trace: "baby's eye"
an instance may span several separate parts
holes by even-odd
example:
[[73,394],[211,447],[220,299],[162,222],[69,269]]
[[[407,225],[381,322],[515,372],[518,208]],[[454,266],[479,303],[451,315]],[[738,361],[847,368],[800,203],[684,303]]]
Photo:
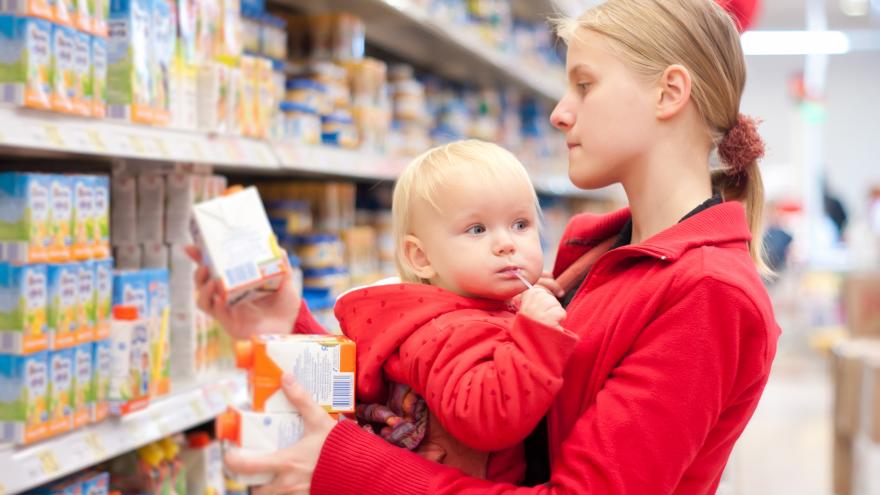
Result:
[[486,232],[486,229],[484,225],[479,224],[469,227],[466,231],[468,234],[477,235],[481,234]]
[[513,229],[519,231],[525,230],[529,227],[529,222],[526,220],[518,220],[512,225]]

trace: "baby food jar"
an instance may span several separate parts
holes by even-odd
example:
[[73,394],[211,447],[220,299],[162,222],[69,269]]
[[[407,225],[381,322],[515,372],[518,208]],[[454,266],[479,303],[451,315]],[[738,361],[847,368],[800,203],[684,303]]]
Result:
[[[266,210],[273,228],[280,232],[295,235],[310,231],[313,227],[313,220],[310,206],[307,201],[291,200],[278,200],[266,202]],[[291,241],[296,243],[296,238]]]
[[358,146],[357,131],[354,122],[351,116],[348,112],[338,111],[326,116],[322,116],[321,120],[322,128],[321,140],[324,144],[348,148],[354,148]]
[[252,9],[243,6],[241,10],[241,20],[242,44],[243,50],[247,53],[251,53],[256,54],[260,53],[261,47],[261,36],[262,24],[260,20],[260,14]]
[[287,31],[286,22],[281,18],[267,14],[263,16],[262,33],[261,43],[263,55],[276,60],[282,61],[287,59]]
[[297,246],[296,253],[299,257],[304,268],[317,269],[338,266],[344,264],[343,253],[343,245],[338,236],[331,234],[307,234],[295,237],[295,242]]
[[316,145],[321,142],[321,120],[314,108],[300,103],[284,102],[280,104],[280,109],[282,113],[282,129],[281,136],[283,140],[291,142],[295,144]]
[[327,106],[326,102],[327,98],[327,88],[323,84],[309,79],[298,78],[289,80],[286,82],[286,92],[284,100],[287,102],[302,104],[319,111]]
[[330,267],[318,269],[303,269],[303,286],[312,289],[327,289],[334,299],[350,288],[351,284],[351,278],[347,269],[339,267]]

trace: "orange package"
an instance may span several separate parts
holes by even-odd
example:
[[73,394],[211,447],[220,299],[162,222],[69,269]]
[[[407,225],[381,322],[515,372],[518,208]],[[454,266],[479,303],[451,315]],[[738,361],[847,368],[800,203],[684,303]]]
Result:
[[354,396],[356,351],[354,342],[342,336],[322,335],[261,335],[236,344],[236,359],[238,367],[249,370],[253,410],[257,412],[287,413],[296,411],[287,400],[281,389],[281,379],[284,372],[293,374],[301,386],[312,394],[313,399],[329,413],[352,413],[355,408]]

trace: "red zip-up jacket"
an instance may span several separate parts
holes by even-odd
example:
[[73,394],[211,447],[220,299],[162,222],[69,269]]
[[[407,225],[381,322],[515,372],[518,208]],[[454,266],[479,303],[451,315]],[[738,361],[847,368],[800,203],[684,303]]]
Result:
[[365,404],[385,401],[389,381],[407,385],[426,400],[429,412],[440,424],[431,421],[425,440],[444,449],[443,464],[455,466],[473,475],[494,480],[521,481],[525,466],[521,442],[546,414],[562,384],[562,374],[578,340],[575,335],[511,312],[508,302],[464,297],[441,288],[418,284],[389,284],[354,290],[341,297],[334,308],[344,334],[357,343],[357,400]]
[[[744,207],[732,201],[708,208],[638,245],[616,248],[599,259],[568,308],[565,327],[582,337],[566,367],[564,384],[548,414],[551,481],[539,487],[524,488],[467,477],[457,470],[434,463],[390,445],[347,421],[336,426],[326,441],[311,484],[312,494],[346,495],[533,493],[550,494],[714,494],[730,452],[752,415],[766,383],[780,332],[767,294],[749,256],[747,243],[750,239]],[[579,215],[570,222],[559,250],[556,274],[598,242],[618,234],[630,215],[626,210],[605,216]]]

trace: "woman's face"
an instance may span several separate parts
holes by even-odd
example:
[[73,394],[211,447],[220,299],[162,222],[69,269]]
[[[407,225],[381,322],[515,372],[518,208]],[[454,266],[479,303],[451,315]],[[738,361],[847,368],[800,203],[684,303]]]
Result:
[[633,173],[656,137],[655,105],[660,95],[659,88],[634,72],[612,51],[604,37],[591,31],[581,30],[568,46],[566,68],[568,75],[568,88],[551,115],[551,123],[565,134],[569,152],[569,176],[574,185],[583,189],[594,189],[624,181],[627,175]]

